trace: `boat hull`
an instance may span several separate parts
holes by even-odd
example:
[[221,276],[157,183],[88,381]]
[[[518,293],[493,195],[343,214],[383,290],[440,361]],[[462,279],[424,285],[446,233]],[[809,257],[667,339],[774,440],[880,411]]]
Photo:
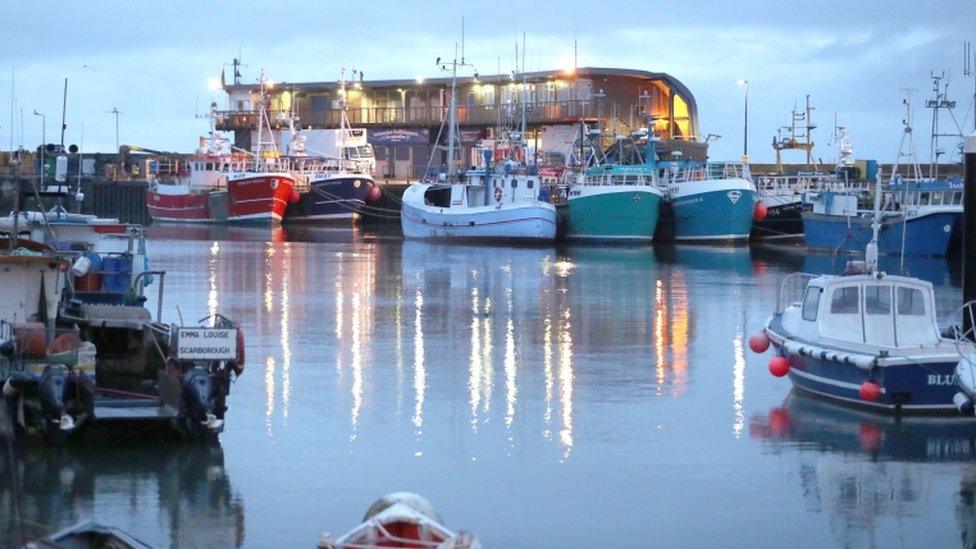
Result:
[[185,184],[153,186],[147,190],[147,208],[153,220],[162,222],[201,223],[247,223],[270,224],[281,223],[294,188],[294,180],[289,176],[278,174],[263,174],[228,180],[224,189],[207,189],[198,191]]
[[362,208],[367,201],[375,184],[370,176],[361,174],[337,174],[311,178],[308,190],[300,193],[298,202],[289,205],[285,214],[285,222],[346,222],[354,220],[360,215]]
[[683,184],[681,189],[671,195],[674,220],[674,240],[715,241],[732,241],[748,239],[753,224],[756,193],[751,184],[747,180],[730,179],[728,180],[708,180]]
[[[883,254],[901,254],[903,241],[905,255],[918,256],[943,256],[947,254],[953,227],[961,217],[961,213],[947,212],[937,212],[911,218],[906,221],[899,219],[884,219],[878,235],[878,251]],[[819,214],[804,212],[803,219],[805,240],[808,247],[858,253],[862,253],[872,237],[871,219],[867,217],[851,217]]]
[[[788,376],[794,387],[802,391],[849,404],[891,412],[895,411],[899,402],[903,412],[959,414],[953,402],[953,397],[959,390],[955,377],[956,361],[926,362],[922,364],[909,364],[876,368],[873,374],[869,371],[850,364],[843,364],[806,356],[789,356],[790,368]],[[860,385],[866,381],[872,381],[882,387],[882,394],[876,402],[867,402],[859,396]]]
[[767,210],[766,216],[762,219],[754,219],[751,237],[760,240],[767,240],[797,238],[803,238],[802,202],[798,200],[794,201],[786,201],[776,198],[770,199],[761,196],[760,201],[766,206]]
[[419,207],[404,201],[401,212],[401,225],[405,237],[413,239],[481,241],[504,242],[552,242],[556,237],[556,209],[550,204],[540,203],[509,205],[497,208],[491,207],[467,208],[462,212],[452,212],[450,208],[428,207]]
[[660,192],[647,186],[608,186],[583,185],[570,189],[567,207],[568,219],[567,237],[577,239],[614,240],[653,240],[659,216],[660,203],[662,196]]

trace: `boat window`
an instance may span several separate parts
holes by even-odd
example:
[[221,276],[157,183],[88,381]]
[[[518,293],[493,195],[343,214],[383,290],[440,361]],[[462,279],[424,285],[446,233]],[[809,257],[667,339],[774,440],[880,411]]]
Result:
[[891,286],[870,285],[864,287],[865,293],[865,313],[871,315],[890,315],[891,311]]
[[802,319],[809,321],[816,321],[820,297],[822,289],[818,287],[808,287],[807,292],[804,299],[802,311]]
[[899,287],[897,292],[898,298],[898,314],[902,315],[921,316],[925,314],[925,310],[923,293],[917,289]]
[[527,188],[531,189],[534,188],[534,180],[530,179],[528,180],[527,181]]
[[933,192],[931,196],[931,205],[941,205],[942,203],[942,193],[938,192]]
[[637,184],[639,180],[639,176],[635,175],[629,175],[625,177],[625,182],[628,184],[632,185]]
[[919,205],[928,205],[929,203],[929,193],[927,192],[924,192],[920,193],[919,201]]
[[952,204],[954,205],[958,205],[962,203],[962,193],[960,192],[955,192],[953,193],[953,197]]
[[859,310],[858,300],[859,301],[857,286],[852,286],[835,289],[832,294],[831,309],[830,313],[837,314],[857,314]]
[[513,188],[513,189],[518,187],[518,184],[517,179],[512,179],[511,182],[511,188]]

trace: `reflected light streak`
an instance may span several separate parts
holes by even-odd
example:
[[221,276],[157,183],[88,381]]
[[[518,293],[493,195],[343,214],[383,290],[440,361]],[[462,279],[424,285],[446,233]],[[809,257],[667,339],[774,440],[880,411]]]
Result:
[[546,426],[544,436],[547,440],[551,440],[551,430],[552,404],[554,381],[552,362],[552,323],[548,313],[544,321],[543,354],[544,363],[545,393],[545,410],[544,419]]
[[483,341],[482,356],[482,374],[481,379],[482,395],[481,400],[483,404],[482,409],[486,414],[490,411],[494,377],[492,354],[493,347],[492,342],[492,326],[490,317],[491,311],[491,299],[486,297],[483,309],[484,321],[482,322],[483,330],[482,343]]
[[482,367],[481,352],[480,327],[481,321],[479,309],[479,295],[477,287],[472,287],[471,292],[472,319],[471,324],[471,345],[468,384],[469,388],[472,430],[477,433],[478,417],[478,408],[480,404]]
[[342,347],[338,343],[342,341],[344,299],[341,282],[343,273],[342,256],[342,252],[338,252],[336,261],[337,269],[335,287],[336,304],[335,321],[335,334],[337,342],[336,361],[337,383],[341,385],[343,371],[342,364]]
[[351,336],[352,340],[351,355],[352,384],[351,389],[353,404],[351,411],[351,425],[353,433],[350,437],[350,441],[355,440],[357,435],[358,420],[362,404],[363,392],[363,384],[360,330],[361,324],[361,303],[360,294],[357,292],[352,295],[352,315]]
[[214,241],[210,249],[209,272],[208,314],[211,318],[217,313],[218,305],[218,294],[216,280],[217,274],[216,269],[220,247],[218,242]]
[[403,301],[402,288],[396,287],[396,294],[395,317],[395,326],[396,376],[396,408],[398,418],[402,410],[404,369],[403,366]]
[[670,332],[671,338],[672,380],[672,396],[680,396],[684,394],[686,388],[687,374],[687,355],[689,335],[689,314],[687,289],[681,276],[675,272],[672,289],[668,294],[671,298],[670,314],[671,318]]
[[656,362],[655,365],[655,375],[657,386],[657,395],[660,396],[663,392],[663,388],[666,380],[665,347],[665,321],[666,307],[663,295],[663,281],[659,279],[656,283],[655,296],[655,325],[654,329]]
[[266,416],[265,420],[266,429],[266,433],[269,438],[274,438],[272,424],[272,418],[275,406],[275,371],[276,367],[274,358],[269,355],[266,359],[265,383],[266,399]]
[[514,336],[514,322],[510,315],[507,321],[506,326],[506,347],[504,359],[504,368],[506,388],[506,408],[505,421],[506,429],[510,428],[514,420],[516,401],[517,403],[517,390],[515,345]]
[[265,275],[264,302],[266,312],[271,314],[273,307],[273,277],[271,265],[273,256],[275,252],[271,243],[267,243],[266,260],[266,265],[267,271]]
[[735,438],[739,438],[743,430],[745,422],[744,400],[745,380],[745,358],[743,340],[744,342],[744,333],[740,330],[732,341],[734,354],[733,377],[733,410],[734,414],[733,427],[733,434]]
[[281,285],[281,309],[280,326],[281,332],[280,341],[282,356],[282,410],[283,418],[287,421],[290,399],[290,371],[291,359],[290,336],[290,308],[289,304],[290,294],[290,247],[286,242]]
[[[414,348],[414,375],[415,407],[412,420],[415,427],[415,434],[419,436],[422,434],[423,418],[423,409],[426,385],[426,374],[424,362],[424,348],[422,318],[423,295],[420,289],[417,289],[415,299],[415,325]],[[423,452],[417,452],[418,457]]]
[[574,376],[572,362],[572,353],[573,343],[570,331],[571,310],[567,307],[563,313],[563,321],[560,330],[560,358],[558,375],[559,381],[562,428],[559,432],[559,439],[564,449],[563,458],[568,458],[572,450],[573,444],[573,388]]

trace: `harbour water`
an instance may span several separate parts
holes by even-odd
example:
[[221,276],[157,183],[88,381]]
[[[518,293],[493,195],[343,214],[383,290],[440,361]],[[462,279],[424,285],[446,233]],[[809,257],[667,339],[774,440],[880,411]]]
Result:
[[[397,490],[417,491],[435,503],[449,527],[475,531],[486,547],[683,546],[968,546],[976,542],[976,424],[966,421],[892,420],[838,408],[791,394],[788,381],[769,376],[765,358],[748,352],[747,340],[774,308],[779,281],[787,272],[830,272],[835,259],[790,248],[656,247],[477,247],[405,242],[397,237],[313,229],[257,229],[160,226],[150,229],[153,266],[167,271],[164,316],[193,321],[218,311],[241,322],[247,337],[247,371],[232,387],[228,420],[220,449],[146,442],[142,433],[128,434],[131,444],[97,448],[8,448],[1,454],[0,545],[8,546],[92,516],[159,546],[310,547],[322,532],[342,533],[359,523],[366,508],[380,495]],[[936,284],[941,313],[949,314],[961,303],[957,266],[940,258],[906,259],[906,270]],[[895,272],[898,260],[881,266]]]

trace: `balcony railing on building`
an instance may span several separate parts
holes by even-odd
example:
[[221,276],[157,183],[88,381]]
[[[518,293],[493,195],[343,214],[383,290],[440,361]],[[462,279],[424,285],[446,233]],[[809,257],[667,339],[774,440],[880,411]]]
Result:
[[[430,126],[440,124],[446,114],[446,108],[438,105],[423,106],[368,107],[350,108],[347,113],[352,126],[382,125],[386,126],[409,125]],[[568,100],[560,101],[527,103],[525,108],[526,120],[528,124],[563,122],[600,117],[598,105],[594,100]],[[490,126],[499,122],[510,123],[521,118],[521,106],[513,103],[486,105],[459,105],[457,110],[458,124]],[[297,112],[301,125],[323,128],[338,127],[341,119],[341,109],[316,110],[299,108]],[[258,113],[250,111],[220,111],[218,129],[230,130],[256,128]],[[268,115],[274,126],[279,116],[289,114],[282,111],[271,111]],[[285,127],[285,122],[278,122],[278,127]]]

